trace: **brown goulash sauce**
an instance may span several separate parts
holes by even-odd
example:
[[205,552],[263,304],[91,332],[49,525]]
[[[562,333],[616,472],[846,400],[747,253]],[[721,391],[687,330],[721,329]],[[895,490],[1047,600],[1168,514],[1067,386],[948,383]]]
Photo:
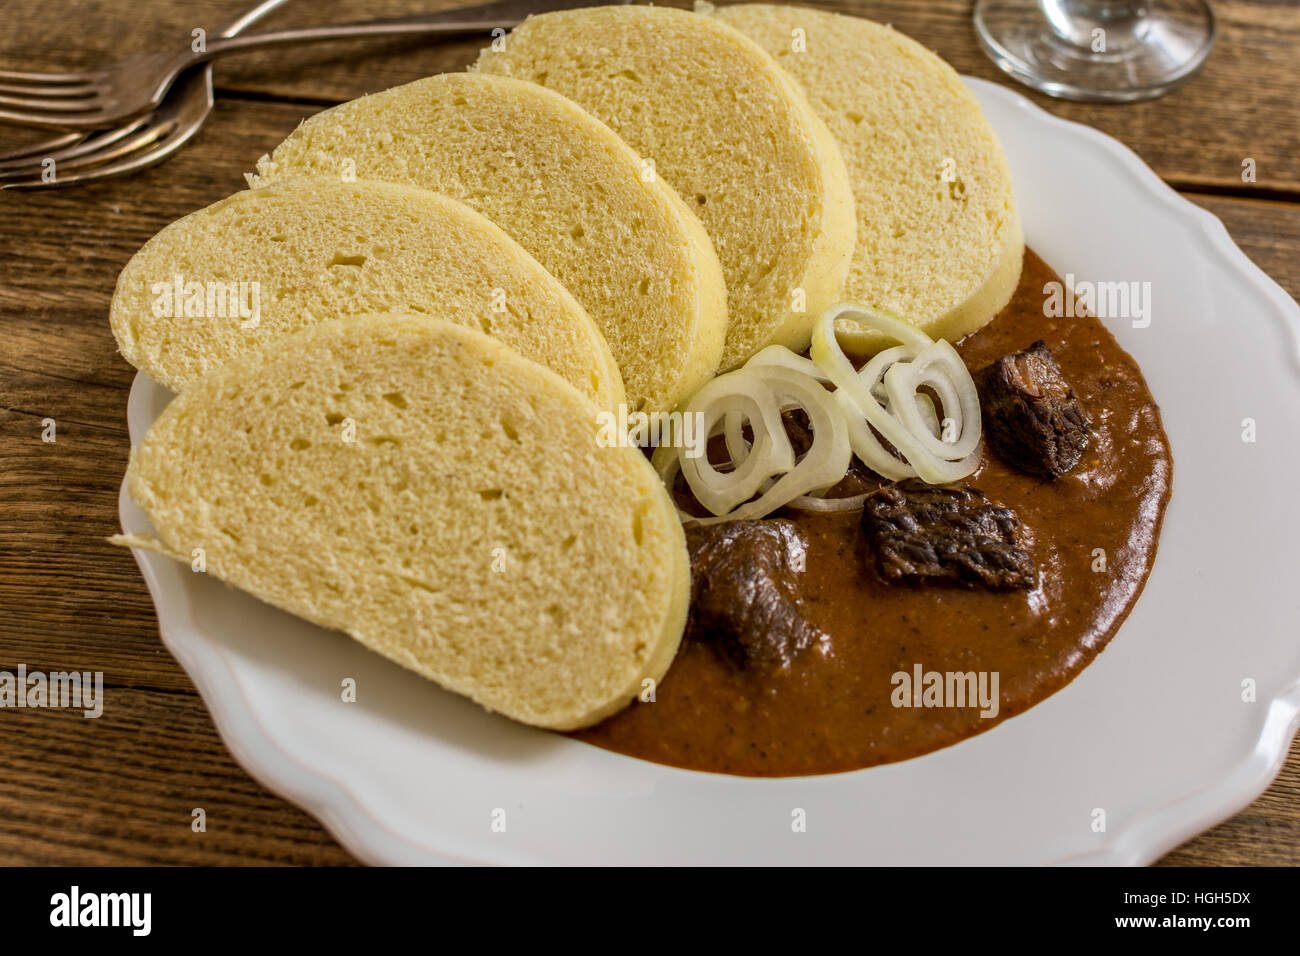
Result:
[[[1017,512],[1038,570],[1038,587],[1031,593],[883,584],[859,530],[860,514],[819,515],[783,510],[780,515],[796,519],[808,538],[806,570],[800,583],[802,615],[830,636],[829,646],[808,648],[787,668],[734,669],[711,645],[687,639],[650,703],[638,702],[601,724],[573,735],[586,742],[647,760],[699,770],[762,776],[806,775],[852,770],[921,755],[984,731],[1040,701],[1066,685],[1103,649],[1136,601],[1154,559],[1163,511],[1170,494],[1172,460],[1158,411],[1137,365],[1096,318],[1044,318],[1044,283],[1061,280],[1029,250],[1013,301],[987,326],[959,343],[959,351],[972,371],[1043,338],[1093,420],[1092,442],[1073,472],[1054,482],[1019,473],[985,449],[983,463],[968,483]],[[996,718],[981,718],[979,707],[892,707],[892,675],[920,664],[925,672],[999,672],[1000,703]],[[1105,572],[1093,571],[1097,548],[1105,552]]]

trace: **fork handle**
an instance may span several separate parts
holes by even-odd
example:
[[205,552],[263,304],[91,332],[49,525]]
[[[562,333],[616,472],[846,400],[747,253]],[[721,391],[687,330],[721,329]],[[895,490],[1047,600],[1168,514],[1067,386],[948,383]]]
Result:
[[239,34],[256,21],[266,16],[284,4],[288,0],[263,0],[257,6],[234,19],[223,24],[218,31],[220,36],[227,37]]
[[574,6],[572,0],[560,0],[552,5],[507,0],[420,16],[296,28],[212,39],[208,40],[204,51],[185,51],[185,66],[213,60],[224,55],[266,47],[387,36],[449,35],[483,32],[496,28],[512,28],[530,13],[541,12],[549,6],[558,9]]

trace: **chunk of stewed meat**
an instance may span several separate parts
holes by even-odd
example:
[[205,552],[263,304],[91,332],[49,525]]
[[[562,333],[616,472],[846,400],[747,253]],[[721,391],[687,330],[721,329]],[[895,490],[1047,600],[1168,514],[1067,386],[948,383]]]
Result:
[[1022,546],[1019,520],[1012,510],[990,501],[983,493],[967,485],[932,486],[914,478],[885,487],[865,501],[862,522],[863,531],[876,557],[880,578],[889,583],[948,584],[1002,591],[1033,588],[1036,576],[1032,558]]
[[1073,389],[1064,377],[1052,353],[1041,340],[1025,350],[999,358],[975,377],[981,403],[984,430],[995,453],[1013,466],[1027,473],[1052,479],[1062,476],[1076,466],[1089,444],[1090,420]]
[[801,653],[827,636],[804,619],[797,606],[797,582],[804,570],[807,544],[798,526],[784,518],[686,526],[686,537],[691,559],[693,583],[688,638],[709,643],[738,668],[787,666]]

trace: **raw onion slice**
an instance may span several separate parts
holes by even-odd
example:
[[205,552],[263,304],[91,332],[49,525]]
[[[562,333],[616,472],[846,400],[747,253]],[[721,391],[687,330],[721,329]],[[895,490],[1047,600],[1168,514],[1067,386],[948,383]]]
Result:
[[[850,343],[855,354],[863,354],[862,345],[882,335],[887,339],[895,341],[917,353],[933,341],[917,327],[900,318],[852,303],[841,303],[831,307],[823,317],[829,314],[838,338],[842,338]],[[865,330],[868,334],[864,336],[860,330]],[[836,325],[842,321],[842,328]]]
[[[940,341],[935,343],[909,362],[896,362],[885,375],[885,385],[891,409],[923,447],[936,458],[947,460],[964,458],[978,446],[981,432],[979,409],[973,380],[969,381],[970,401],[974,402],[973,413],[960,383],[954,382],[951,368],[937,366],[944,348],[951,350],[949,343]],[[952,419],[960,437],[955,442],[944,442],[941,429],[937,435],[923,421],[915,400],[922,385],[929,385],[939,395],[946,416]],[[963,428],[963,422],[971,421],[971,427]]]
[[[680,449],[657,449],[651,461],[667,483],[674,478],[678,467],[699,503],[714,515],[703,523],[761,517],[803,495],[834,486],[845,474],[852,454],[847,425],[830,391],[802,370],[782,362],[747,366],[714,379],[688,400],[682,413],[703,415],[701,433],[711,437],[723,432],[730,462],[716,467],[706,454],[694,459],[686,458]],[[807,413],[814,442],[797,462],[780,412],[799,407]],[[750,428],[751,438],[744,438],[743,427]]]
[[789,507],[801,510],[824,513],[836,513],[861,510],[866,499],[870,493],[863,493],[858,495],[830,498],[811,495],[800,496],[788,503]]
[[762,365],[783,367],[803,374],[825,384],[831,383],[829,377],[811,360],[795,353],[784,346],[774,345],[765,348],[750,358],[744,367],[749,368]]
[[[978,394],[968,371],[948,342],[932,342],[920,330],[896,318],[857,306],[843,305],[830,308],[817,323],[813,335],[812,358],[871,427],[855,429],[854,451],[869,466],[888,477],[915,475],[932,484],[946,483],[967,476],[978,466],[980,434]],[[882,351],[858,373],[838,343],[836,322],[851,322],[899,341],[901,345]],[[942,429],[932,430],[916,403],[921,385],[930,385],[944,404],[945,417],[951,418],[960,432],[955,442],[943,442]],[[871,430],[890,443],[906,463],[901,468]],[[884,382],[883,401],[875,382]]]
[[[689,486],[702,506],[714,514],[726,513],[757,493],[765,480],[777,471],[788,471],[794,467],[794,453],[780,415],[780,406],[767,383],[764,373],[743,368],[711,380],[692,397],[684,414],[703,413],[699,432],[704,438],[707,450],[696,458],[681,457],[680,466]],[[721,427],[731,433],[727,442],[733,468],[725,472],[720,471],[708,460],[707,443]],[[749,423],[754,436],[752,444],[745,444],[740,435],[741,423]],[[743,453],[738,454],[741,445],[745,445]]]
[[856,456],[870,469],[887,479],[896,481],[916,476],[916,470],[894,455],[883,445],[855,404],[844,394],[837,391],[834,395],[844,414],[849,431],[851,448]]
[[[949,342],[933,340],[903,320],[859,306],[843,303],[825,311],[814,328],[810,360],[777,345],[758,352],[741,368],[714,378],[682,405],[682,414],[700,414],[706,453],[690,459],[681,448],[659,447],[651,461],[670,488],[679,468],[697,501],[713,515],[702,523],[762,517],[785,505],[809,511],[836,512],[860,509],[867,496],[825,497],[844,478],[853,454],[887,480],[917,477],[934,485],[959,480],[974,471],[980,461],[981,421],[978,393],[963,361]],[[840,335],[852,335],[856,327],[861,341],[884,338],[898,344],[883,348],[858,371],[843,350]],[[796,456],[781,415],[789,409],[802,409],[808,416],[813,441],[806,453]],[[721,436],[728,461],[714,465],[707,452],[709,443]],[[944,424],[955,434],[945,441]]]
[[[734,520],[762,517],[800,496],[833,486],[847,471],[852,453],[845,419],[839,412],[831,394],[819,383],[800,373],[774,366],[760,366],[756,371],[769,379],[774,395],[783,408],[802,408],[808,415],[814,442],[794,467],[782,475],[756,499],[727,514],[710,520]],[[784,425],[777,417],[779,430],[785,435]]]

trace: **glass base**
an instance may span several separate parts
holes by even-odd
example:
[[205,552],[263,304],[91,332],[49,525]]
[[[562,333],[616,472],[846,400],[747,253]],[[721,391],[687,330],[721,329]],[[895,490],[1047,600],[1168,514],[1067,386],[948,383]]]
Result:
[[975,29],[986,52],[1003,71],[1032,88],[1055,97],[1080,101],[1127,102],[1159,97],[1200,68],[1211,48],[1216,34],[1213,14],[1205,0],[1157,0],[1125,3],[1083,2],[1067,0],[976,0]]

